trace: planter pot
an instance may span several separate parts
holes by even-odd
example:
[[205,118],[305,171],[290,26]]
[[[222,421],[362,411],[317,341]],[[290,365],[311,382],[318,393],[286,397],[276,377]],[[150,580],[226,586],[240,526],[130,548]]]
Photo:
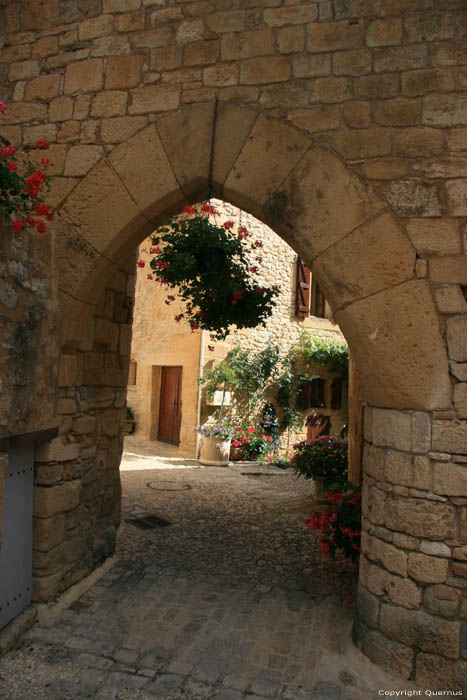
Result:
[[136,423],[132,420],[125,420],[125,426],[124,430],[125,434],[133,434],[135,430]]
[[326,500],[325,494],[328,490],[325,486],[325,482],[324,478],[320,477],[316,477],[313,481],[315,488],[315,492],[314,496],[316,501],[320,503],[327,503],[327,498]]
[[230,450],[230,461],[238,461],[242,459],[242,448],[240,447],[231,447]]
[[199,462],[203,465],[212,466],[227,466],[229,461],[229,457],[231,440],[220,437],[208,437],[203,435],[201,438]]

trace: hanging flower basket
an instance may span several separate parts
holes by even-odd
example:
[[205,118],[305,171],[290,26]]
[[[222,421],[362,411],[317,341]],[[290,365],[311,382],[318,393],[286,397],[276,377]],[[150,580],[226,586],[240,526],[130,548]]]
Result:
[[[235,325],[239,328],[250,328],[265,323],[272,311],[279,289],[276,285],[267,289],[258,282],[257,275],[260,271],[261,256],[257,256],[253,265],[251,260],[262,245],[259,241],[250,242],[250,235],[242,225],[234,232],[234,222],[227,221],[220,225],[211,222],[208,217],[217,214],[215,208],[206,203],[199,212],[192,206],[185,207],[181,216],[175,218],[157,230],[152,240],[154,246],[149,251],[156,256],[150,262],[157,281],[177,291],[179,297],[184,303],[184,311],[175,317],[177,321],[185,319],[193,330],[200,328],[208,330],[219,339],[225,338],[231,325]],[[166,304],[175,301],[175,296],[168,295]]]

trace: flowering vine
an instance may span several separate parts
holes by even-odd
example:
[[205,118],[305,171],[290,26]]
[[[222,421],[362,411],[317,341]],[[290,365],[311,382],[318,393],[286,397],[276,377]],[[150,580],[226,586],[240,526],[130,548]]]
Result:
[[[260,271],[261,257],[257,255],[254,266],[250,261],[251,252],[262,246],[261,241],[250,242],[250,235],[245,227],[240,225],[236,232],[234,221],[225,221],[220,225],[209,220],[209,215],[217,215],[215,208],[208,203],[200,207],[200,212],[194,206],[185,206],[181,215],[174,218],[155,232],[149,252],[155,256],[150,263],[152,274],[148,276],[176,291],[184,306],[184,310],[175,317],[176,321],[186,320],[193,331],[201,328],[211,331],[211,341],[225,338],[231,325],[235,325],[239,328],[253,327],[264,323],[272,311],[279,289],[276,285],[268,288],[259,284],[256,276]],[[167,295],[166,304],[170,305],[175,299],[175,295]],[[143,267],[144,260],[137,263]]]
[[[0,213],[4,214],[10,221],[11,227],[16,231],[20,231],[24,228],[37,228],[38,233],[44,233],[47,228],[47,222],[53,220],[54,214],[50,206],[44,203],[44,199],[42,195],[43,188],[50,189],[50,178],[47,174],[47,169],[50,164],[49,159],[45,157],[40,159],[39,165],[34,165],[24,159],[21,166],[16,155],[16,148],[4,137],[0,135]],[[43,150],[48,150],[49,146],[46,140],[40,139],[35,143],[37,147]],[[0,114],[8,115],[7,105],[0,100]]]

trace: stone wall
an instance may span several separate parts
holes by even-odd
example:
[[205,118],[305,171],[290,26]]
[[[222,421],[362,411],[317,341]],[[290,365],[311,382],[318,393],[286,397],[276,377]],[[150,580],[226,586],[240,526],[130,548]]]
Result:
[[58,371],[55,414],[59,424],[59,436],[52,441],[36,448],[33,548],[33,600],[43,602],[52,600],[61,592],[88,574],[114,552],[116,530],[120,522],[120,488],[119,467],[122,449],[124,414],[131,336],[135,260],[134,255],[125,270],[121,269],[107,284],[98,305],[86,338],[87,350],[67,348],[61,353]]
[[[1,95],[9,104],[9,115],[0,117],[1,131],[19,146],[33,147],[38,137],[50,140],[55,179],[50,201],[57,209],[56,223],[40,244],[50,252],[46,277],[54,282],[47,290],[41,333],[28,321],[24,330],[35,342],[22,344],[17,358],[8,350],[14,378],[23,389],[17,407],[10,381],[6,380],[4,427],[44,415],[60,421],[68,450],[93,448],[69,430],[84,405],[66,391],[97,386],[91,411],[120,412],[128,357],[102,342],[94,347],[94,312],[107,284],[161,219],[204,197],[211,178],[214,195],[244,209],[269,225],[314,268],[359,368],[373,432],[367,434],[366,480],[371,488],[366,510],[386,498],[379,524],[365,520],[369,558],[390,592],[369,590],[362,566],[359,642],[372,657],[433,687],[465,686],[465,600],[451,606],[432,601],[464,597],[465,568],[458,520],[464,523],[467,359],[466,194],[467,117],[465,29],[465,0],[325,0],[295,5],[283,0],[223,0],[221,6],[205,2],[134,0],[33,0],[2,2]],[[41,595],[50,597],[92,564],[79,554],[80,541],[67,552],[36,559],[43,583],[56,579]],[[58,388],[54,403],[46,397],[53,383],[56,354],[36,351],[53,331],[54,312],[66,365],[76,353],[91,378]],[[62,472],[66,495],[54,514],[76,511],[75,460],[58,442],[49,447],[50,465]],[[397,459],[420,467],[420,457],[429,459],[430,488],[405,485]],[[97,444],[108,450],[115,485],[121,433],[105,435],[96,419]],[[31,393],[24,388],[34,366],[33,387],[43,384],[44,413],[31,406]],[[7,347],[23,322],[3,303]],[[86,507],[92,548],[102,534],[94,506]],[[397,533],[395,518],[405,509],[412,510],[401,536],[387,543],[385,531]],[[424,557],[431,557],[438,581],[423,581]],[[95,479],[94,502],[105,502],[103,483]],[[432,531],[424,529],[427,510],[439,516]],[[367,471],[382,463],[378,448],[384,448],[384,469],[374,478]],[[74,542],[75,524],[70,518],[65,543]],[[408,608],[406,593],[417,588],[411,603],[420,607]],[[37,487],[57,493],[61,484]],[[214,134],[214,97],[219,98]],[[398,597],[396,583],[406,591]]]

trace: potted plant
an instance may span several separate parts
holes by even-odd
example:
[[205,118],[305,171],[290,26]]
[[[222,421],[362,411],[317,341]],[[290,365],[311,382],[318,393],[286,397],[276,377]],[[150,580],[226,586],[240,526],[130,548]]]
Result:
[[136,424],[135,416],[132,409],[128,406],[126,407],[125,430],[125,434],[133,434],[135,430]]
[[265,434],[264,430],[254,428],[256,427],[243,424],[235,428],[234,437],[232,441],[232,447],[238,451],[238,457],[246,461],[262,461],[266,459],[268,454],[273,450],[273,437]]
[[199,460],[200,464],[211,466],[226,466],[229,461],[230,446],[233,433],[232,429],[228,426],[224,424],[207,422],[194,429],[201,437]]
[[328,507],[318,513],[314,511],[305,522],[311,529],[322,533],[318,538],[321,554],[325,556],[335,556],[338,550],[342,551],[345,557],[351,557],[353,562],[359,556],[361,535],[361,487],[347,482],[346,484],[332,489],[325,494]]
[[348,444],[346,440],[337,439],[333,436],[321,436],[311,440],[305,440],[295,445],[291,465],[298,476],[302,476],[306,479],[312,479],[315,483],[315,495],[318,500],[322,500],[325,493],[331,486],[341,484],[347,481],[348,458]]
[[[184,207],[182,214],[158,229],[152,239],[153,245],[149,251],[156,256],[150,262],[156,281],[176,290],[185,307],[184,311],[175,317],[177,321],[185,318],[193,331],[200,328],[208,330],[219,339],[225,339],[230,325],[234,324],[239,328],[254,327],[265,322],[272,311],[279,288],[275,286],[268,288],[260,285],[256,275],[260,271],[261,257],[256,257],[257,264],[251,264],[251,254],[262,245],[260,241],[249,242],[250,235],[242,225],[234,232],[234,222],[226,221],[221,225],[210,221],[209,216],[218,214],[212,205],[205,204],[198,210],[191,206]],[[175,295],[168,295],[166,302],[170,305],[175,299]]]

